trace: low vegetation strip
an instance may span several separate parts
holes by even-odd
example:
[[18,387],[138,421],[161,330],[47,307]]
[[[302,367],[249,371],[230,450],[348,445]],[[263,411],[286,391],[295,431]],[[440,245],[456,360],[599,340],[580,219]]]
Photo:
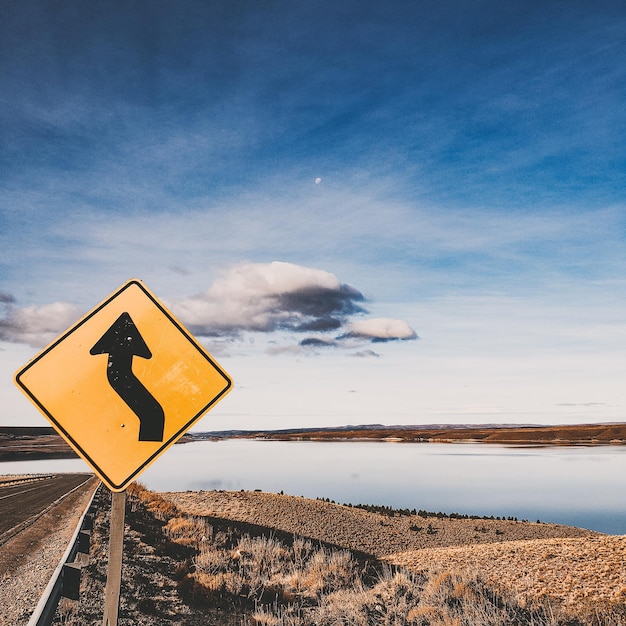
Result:
[[[186,433],[178,443],[196,441],[235,438],[255,439],[327,441],[364,440],[395,442],[435,442],[444,443],[478,442],[508,445],[558,446],[563,445],[622,445],[626,443],[626,424],[591,424],[564,426],[520,426],[502,425],[480,426],[459,425],[399,426],[366,425],[318,429],[298,429],[263,431],[226,431],[202,433]],[[0,427],[0,461],[55,458],[73,458],[77,455],[66,442],[51,428],[29,427]]]
[[49,474],[21,474],[19,475],[6,475],[0,476],[0,487],[4,487],[31,482],[43,480],[50,476]]
[[52,428],[24,427],[0,427],[0,461],[12,461],[31,460],[49,458],[68,458],[75,457],[76,453],[69,446]]
[[457,519],[446,517],[425,518],[419,515],[383,515],[352,507],[287,495],[253,492],[200,491],[161,494],[181,511],[191,515],[221,518],[267,527],[306,537],[371,555],[377,558],[404,551],[436,547],[490,543],[505,541],[561,537],[590,537],[597,533],[579,528],[551,524],[491,519]]

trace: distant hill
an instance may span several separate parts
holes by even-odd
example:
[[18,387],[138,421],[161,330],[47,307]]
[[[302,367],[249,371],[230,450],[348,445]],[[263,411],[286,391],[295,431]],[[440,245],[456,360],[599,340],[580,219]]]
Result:
[[603,424],[553,426],[496,424],[478,425],[446,425],[440,424],[420,426],[385,426],[381,424],[322,428],[306,428],[271,430],[236,430],[199,433],[188,433],[189,438],[193,440],[235,438],[281,440],[309,440],[316,441],[357,440],[372,440],[414,442],[457,442],[470,441],[488,443],[536,445],[581,445],[626,444],[626,424],[622,423]]
[[35,427],[13,426],[0,426],[0,436],[5,435],[17,437],[22,436],[32,436],[53,435],[57,432],[51,427]]
[[[474,442],[514,445],[536,445],[541,446],[626,444],[626,424],[620,423],[558,426],[518,425],[458,425],[435,424],[418,426],[370,424],[320,428],[302,428],[271,430],[230,430],[186,433],[178,442],[185,443],[193,441],[227,439],[256,439],[290,441],[375,441],[424,443],[428,442],[449,443]],[[0,461],[29,460],[52,458],[73,458],[77,456],[67,443],[50,427],[5,427],[0,427]]]
[[0,461],[33,460],[55,458],[73,458],[77,456],[67,443],[60,437],[52,427],[12,427],[2,426],[0,430]]

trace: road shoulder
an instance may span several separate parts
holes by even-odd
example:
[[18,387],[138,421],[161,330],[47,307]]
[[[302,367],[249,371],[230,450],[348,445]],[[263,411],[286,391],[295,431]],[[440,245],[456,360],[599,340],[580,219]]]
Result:
[[62,556],[70,540],[82,513],[88,504],[93,492],[99,482],[94,478],[82,487],[78,489],[0,547],[0,624],[26,624],[40,597]]

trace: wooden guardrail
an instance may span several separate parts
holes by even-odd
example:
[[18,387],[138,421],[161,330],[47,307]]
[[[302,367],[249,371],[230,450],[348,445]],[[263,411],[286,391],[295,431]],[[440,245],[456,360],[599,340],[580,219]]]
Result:
[[80,518],[76,528],[67,548],[55,570],[37,605],[28,622],[28,626],[50,626],[53,621],[57,606],[61,597],[78,599],[81,566],[87,563],[91,532],[100,494],[102,490],[102,483],[97,488]]

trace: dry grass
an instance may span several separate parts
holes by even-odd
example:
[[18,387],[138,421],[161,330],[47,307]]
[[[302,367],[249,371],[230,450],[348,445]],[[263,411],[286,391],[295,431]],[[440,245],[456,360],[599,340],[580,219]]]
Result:
[[6,487],[15,484],[38,481],[48,478],[51,475],[47,474],[22,474],[18,475],[4,475],[0,476],[0,486]]
[[[550,618],[545,605],[562,615],[579,616],[584,624],[622,624],[626,594],[626,537],[615,537],[564,526],[500,520],[424,520],[413,517],[390,517],[329,503],[288,496],[255,492],[189,492],[163,495],[182,511],[200,517],[225,518],[264,526],[367,553],[411,572],[410,576],[423,577],[431,581],[420,590],[422,600],[402,618],[407,623],[421,615],[422,623],[444,623],[440,605],[424,601],[439,575],[458,576],[457,591],[448,593],[448,603],[465,588],[464,612],[471,606],[484,612],[489,610],[493,602],[485,607],[478,589],[510,599],[510,605],[521,611],[540,611],[532,618],[535,624],[559,623],[557,617]],[[338,589],[339,596],[327,594],[319,610],[329,610],[326,603],[341,604],[336,598],[345,596],[348,590]],[[268,624],[277,619],[276,613],[263,609]],[[292,624],[282,608],[282,624]],[[424,530],[428,523],[432,523],[434,533]],[[409,549],[392,549],[400,545],[412,545]],[[345,618],[343,623],[361,623]]]
[[211,526],[198,519],[187,520],[183,517],[170,520],[167,531],[175,541],[200,547],[199,553],[186,576],[183,592],[192,594],[194,601],[220,606],[235,604],[255,608],[250,621],[258,626],[333,626],[352,624],[362,626],[375,625],[456,626],[502,626],[513,624],[542,626],[566,624],[567,619],[557,617],[545,607],[524,608],[518,605],[503,594],[497,594],[476,576],[446,572],[424,575],[388,567],[382,570],[376,578],[364,574],[362,567],[349,552],[314,546],[311,541],[295,538],[292,545],[286,545],[270,536],[252,537],[245,535],[235,539],[222,533],[214,534]]
[[[177,508],[173,503],[165,499],[158,494],[148,490],[141,483],[131,483],[127,489],[127,493],[138,501],[140,501],[155,518],[162,521],[166,521],[177,514]],[[132,498],[131,505],[132,507]]]
[[[341,625],[436,626],[555,626],[596,625],[617,626],[626,624],[621,586],[609,598],[601,595],[606,588],[606,577],[621,581],[625,539],[613,537],[614,545],[603,541],[608,538],[581,530],[576,537],[500,542],[493,540],[475,547],[461,546],[415,550],[386,557],[389,565],[376,569],[368,568],[349,551],[325,548],[310,539],[294,536],[292,544],[279,541],[270,534],[254,537],[244,534],[215,532],[210,520],[217,520],[214,504],[214,494],[167,494],[195,512],[169,519],[166,530],[171,540],[197,549],[197,555],[185,572],[180,591],[195,602],[217,606],[236,605],[253,609],[250,623],[260,626],[337,626]],[[229,515],[259,524],[259,511],[255,509],[244,515],[243,502],[273,501],[273,527],[285,529],[284,513],[288,518],[295,510],[313,526],[316,515],[340,511],[353,517],[349,526],[344,518],[334,523],[350,534],[365,520],[377,520],[377,533],[390,533],[390,527],[380,527],[382,516],[322,502],[265,494],[218,494],[223,507],[230,495]],[[559,592],[569,587],[576,570],[558,586],[556,581],[547,577],[540,564],[565,557],[583,562],[593,553],[604,566],[579,585],[580,595],[573,594],[570,602]],[[575,529],[518,523],[532,535],[539,531],[576,535]],[[513,580],[528,580],[526,594],[508,583]],[[451,540],[441,527],[439,541]],[[573,547],[585,547],[587,552],[577,554]],[[473,524],[472,520],[447,520]],[[480,562],[476,555],[481,549],[483,558]]]
[[548,599],[575,613],[594,611],[598,606],[611,609],[624,607],[626,600],[626,536],[599,536],[595,537],[503,542],[499,544],[418,550],[387,556],[386,561],[417,571],[430,571],[434,562],[439,567],[477,574],[490,585],[513,594],[517,601],[526,607]]
[[[212,516],[183,513],[172,501],[135,484],[129,491],[129,506],[135,513],[128,516],[127,544],[132,539],[132,558],[126,559],[127,602],[134,602],[129,624],[212,623],[245,626],[623,626],[626,622],[619,594],[597,602],[604,580],[623,576],[624,538],[609,538],[588,533],[564,539],[549,538],[500,542],[492,541],[475,546],[432,547],[389,555],[386,564],[375,560],[368,564],[351,550],[330,548],[313,539],[295,535],[278,537],[282,511],[305,514],[309,505],[307,523],[315,527],[315,512],[324,511],[324,517],[344,507],[297,498],[275,497],[273,523],[254,528]],[[595,576],[580,587],[588,592],[583,600],[559,607],[557,585],[541,568],[552,561],[570,569],[593,558],[597,554]],[[397,519],[349,509],[353,524],[366,520],[390,523]],[[522,571],[528,574],[529,597],[507,584],[507,575],[523,580]],[[97,623],[77,611],[75,615],[65,612],[60,623],[75,624]],[[172,578],[165,582],[162,569],[163,554],[178,557],[170,567]],[[450,539],[442,527],[434,536],[444,543]],[[380,526],[377,533],[397,530],[395,526]],[[243,499],[237,498],[237,508],[242,515]],[[555,593],[549,597],[544,593],[554,585]],[[539,523],[527,526],[547,531]],[[254,494],[250,501],[270,494]],[[342,530],[349,534],[355,526],[348,526]]]
[[319,601],[322,594],[353,579],[354,562],[349,551],[334,551],[321,548],[314,548],[312,542],[296,537],[291,545],[286,545],[269,536],[252,537],[248,534],[215,532],[210,524],[200,518],[177,517],[169,520],[165,530],[171,540],[184,546],[194,546],[198,551],[191,567],[194,594],[218,605],[236,601],[253,607],[258,603],[296,603],[301,605]]

